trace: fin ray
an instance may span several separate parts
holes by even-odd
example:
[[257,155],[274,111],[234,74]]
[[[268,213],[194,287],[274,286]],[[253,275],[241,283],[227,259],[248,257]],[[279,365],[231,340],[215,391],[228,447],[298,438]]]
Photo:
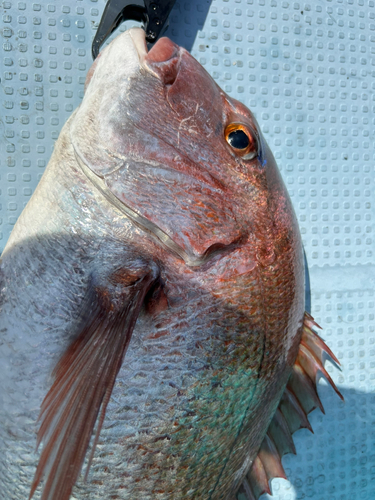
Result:
[[[37,438],[38,445],[43,441],[43,447],[29,497],[31,499],[44,476],[46,480],[42,490],[41,500],[69,500],[70,494],[79,474],[96,424],[96,430],[85,476],[87,477],[103,423],[107,406],[139,313],[145,297],[155,279],[153,273],[142,271],[141,276],[135,276],[134,271],[127,277],[123,271],[120,281],[117,275],[110,281],[107,289],[97,287],[89,292],[85,302],[78,335],[61,358],[53,373],[55,379],[41,406],[40,427]],[[116,288],[111,299],[111,283]]]
[[313,432],[307,416],[314,408],[319,408],[324,414],[324,409],[317,391],[317,381],[319,373],[323,375],[341,399],[344,399],[332,379],[324,367],[325,356],[338,365],[341,365],[331,350],[314,330],[314,328],[320,328],[309,314],[305,313],[302,336],[298,354],[293,370],[274,416],[256,457],[241,486],[241,492],[246,495],[247,500],[258,500],[263,493],[271,494],[269,484],[272,479],[278,477],[287,478],[281,461],[283,455],[290,452],[296,454],[292,434],[303,426]]

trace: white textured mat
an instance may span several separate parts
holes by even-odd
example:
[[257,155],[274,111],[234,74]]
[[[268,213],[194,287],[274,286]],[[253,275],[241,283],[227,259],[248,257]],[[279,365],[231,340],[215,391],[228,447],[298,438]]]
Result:
[[[326,417],[315,411],[310,418],[316,435],[303,430],[296,434],[297,457],[287,456],[283,461],[291,482],[273,480],[274,499],[289,500],[308,498],[315,500],[372,500],[375,496],[375,311],[374,210],[375,8],[373,0],[316,0],[312,2],[290,2],[279,0],[188,0],[176,2],[167,35],[190,50],[226,92],[245,103],[254,111],[282,172],[298,216],[310,269],[312,286],[312,314],[324,329],[323,336],[343,364],[341,373],[327,366],[347,401],[342,404],[332,390],[322,383],[320,391],[326,411]],[[63,124],[82,98],[85,75],[91,63],[91,41],[105,4],[103,0],[28,1],[0,0],[0,96],[0,252],[4,246],[13,225],[36,185],[49,159],[53,145]]]

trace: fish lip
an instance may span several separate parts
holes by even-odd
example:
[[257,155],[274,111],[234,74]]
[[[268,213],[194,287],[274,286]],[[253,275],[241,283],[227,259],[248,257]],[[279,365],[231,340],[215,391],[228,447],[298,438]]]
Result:
[[145,60],[148,53],[148,49],[146,39],[146,35],[145,31],[141,28],[133,28],[128,31],[129,36],[132,39],[133,45],[138,55],[140,66],[155,77],[159,78],[158,74],[154,71],[147,65],[145,64]]
[[[178,75],[180,66],[180,61],[183,49],[169,39],[164,37],[156,42],[149,52],[146,41],[146,35],[144,30],[140,28],[131,28],[128,32],[138,56],[141,68],[145,70],[160,80],[167,85],[171,85],[176,79]],[[162,50],[164,56],[160,60],[156,54],[156,59],[148,58],[149,53],[151,55],[155,45],[158,45],[160,53],[160,47],[159,42],[164,40],[164,51]]]
[[140,63],[143,67],[143,62],[148,53],[148,50],[146,40],[146,35],[145,31],[141,28],[132,28],[127,32],[131,38],[133,42],[134,48],[135,48],[139,58]]

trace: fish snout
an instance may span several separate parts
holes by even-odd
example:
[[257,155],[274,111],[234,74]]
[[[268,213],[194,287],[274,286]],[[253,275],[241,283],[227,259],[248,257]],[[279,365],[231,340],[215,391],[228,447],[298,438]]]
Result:
[[143,61],[144,66],[162,80],[165,85],[172,85],[177,77],[180,65],[181,48],[173,42],[168,37],[163,37],[156,42],[156,43],[146,55]]

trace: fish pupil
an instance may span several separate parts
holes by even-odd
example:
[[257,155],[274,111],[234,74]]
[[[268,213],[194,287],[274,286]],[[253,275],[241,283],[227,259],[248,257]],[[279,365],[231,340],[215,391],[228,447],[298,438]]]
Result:
[[228,135],[227,140],[230,146],[234,148],[242,150],[242,149],[246,149],[249,145],[250,143],[249,139],[247,135],[244,131],[239,129],[231,132]]

